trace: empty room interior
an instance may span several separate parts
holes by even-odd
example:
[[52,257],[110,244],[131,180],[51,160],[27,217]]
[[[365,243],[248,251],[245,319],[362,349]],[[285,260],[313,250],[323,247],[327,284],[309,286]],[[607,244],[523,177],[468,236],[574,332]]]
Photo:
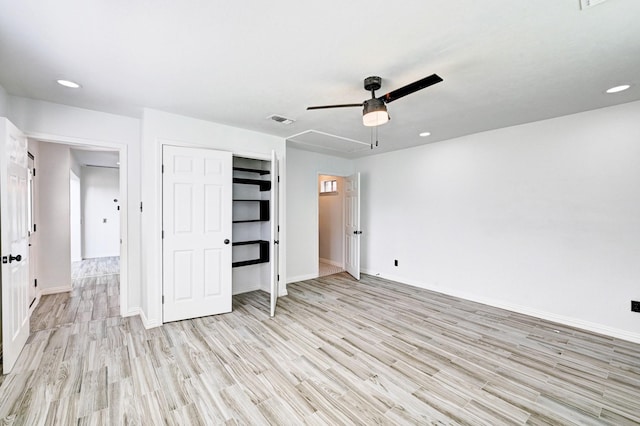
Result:
[[550,424],[640,424],[640,3],[636,0],[444,1],[258,2],[139,2],[0,0],[0,241],[1,271],[0,422],[11,424],[254,424]]

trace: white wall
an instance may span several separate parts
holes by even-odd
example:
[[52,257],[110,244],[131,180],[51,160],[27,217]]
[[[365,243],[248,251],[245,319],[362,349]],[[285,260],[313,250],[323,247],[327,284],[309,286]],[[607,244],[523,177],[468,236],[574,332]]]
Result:
[[37,203],[40,214],[37,224],[38,242],[37,270],[38,284],[38,290],[44,293],[67,291],[71,290],[70,256],[69,189],[70,152],[67,146],[40,142],[37,160],[37,176],[42,178],[37,181]]
[[[365,272],[574,325],[640,342],[640,316],[630,311],[630,300],[640,300],[640,121],[640,101],[618,106],[468,136],[457,139],[357,160],[356,167],[362,174],[362,265]],[[399,259],[399,267],[393,267],[393,259]]]
[[[161,263],[162,259],[161,232],[161,156],[163,144],[182,146],[203,147],[227,151],[250,158],[255,157],[270,159],[271,150],[275,150],[280,160],[280,169],[281,187],[285,187],[287,180],[285,149],[284,139],[277,137],[247,130],[149,109],[145,109],[143,117],[143,157],[141,162],[142,176],[142,198],[144,210],[142,216],[143,263],[142,268],[142,318],[146,327],[162,325],[162,290]],[[285,194],[281,190],[280,203],[280,224],[286,223]],[[281,226],[280,237],[280,253],[286,253],[287,229]],[[280,276],[286,276],[286,256],[280,255]],[[286,294],[286,287],[281,280],[281,295]]]
[[0,85],[0,117],[7,117],[8,107],[7,109],[8,99],[8,95],[4,88]]
[[138,314],[141,301],[140,274],[140,214],[139,210],[140,196],[140,156],[141,120],[134,118],[122,116],[19,97],[8,96],[7,117],[31,138],[49,141],[100,146],[120,150],[122,173],[125,177],[121,182],[121,194],[124,185],[127,194],[126,198],[121,200],[121,209],[128,212],[126,216],[121,217],[123,227],[126,229],[127,237],[123,242],[121,249],[122,256],[128,261],[121,260],[121,280],[126,277],[127,287],[121,295],[121,310],[125,315]]
[[[318,180],[319,206],[319,258],[323,261],[336,266],[344,267],[344,237],[345,233],[344,226],[344,179],[338,176],[320,175]],[[321,182],[326,180],[336,180],[338,190],[334,193],[320,193]]]
[[82,221],[82,255],[83,259],[116,256],[120,256],[120,213],[117,209],[119,203],[115,203],[114,199],[119,200],[119,169],[99,167],[89,167],[83,166],[81,179]]
[[346,176],[354,173],[354,165],[352,160],[300,150],[293,148],[287,148],[287,211],[287,282],[293,282],[318,277],[319,244],[318,239],[318,174],[324,174]]
[[69,184],[70,212],[69,220],[70,224],[70,254],[72,262],[82,261],[82,227],[81,188],[80,177],[74,172],[73,167],[71,167]]

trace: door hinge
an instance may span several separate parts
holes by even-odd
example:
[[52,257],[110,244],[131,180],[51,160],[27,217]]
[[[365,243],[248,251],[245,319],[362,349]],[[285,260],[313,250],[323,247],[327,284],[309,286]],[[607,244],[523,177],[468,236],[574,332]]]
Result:
[[277,181],[279,184],[280,180],[280,176],[277,177]]
[[164,239],[164,230],[162,230],[161,235],[162,235],[162,239]]
[[162,164],[161,167],[161,173],[164,173],[164,164]]
[[165,302],[165,298],[163,294],[162,296],[162,304],[166,303]]
[[39,286],[37,284],[37,279],[34,279],[34,287],[35,287]]
[[140,212],[143,212],[143,202],[140,202]]
[[281,226],[277,225],[277,232],[280,232],[280,227]]
[[36,170],[34,167],[33,171],[33,175],[35,178],[36,174]]
[[36,224],[33,224],[33,232],[36,232]]
[[280,275],[278,273],[277,277],[277,281],[281,280],[280,279]]

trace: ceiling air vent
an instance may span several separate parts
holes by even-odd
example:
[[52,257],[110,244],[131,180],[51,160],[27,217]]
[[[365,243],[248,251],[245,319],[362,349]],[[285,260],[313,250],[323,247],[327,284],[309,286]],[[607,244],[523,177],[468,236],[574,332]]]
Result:
[[588,8],[592,7],[601,3],[605,2],[607,0],[580,0],[581,5],[581,9],[584,10]]
[[267,119],[272,120],[278,123],[286,125],[291,124],[296,120],[289,118],[277,115],[274,114],[267,117]]

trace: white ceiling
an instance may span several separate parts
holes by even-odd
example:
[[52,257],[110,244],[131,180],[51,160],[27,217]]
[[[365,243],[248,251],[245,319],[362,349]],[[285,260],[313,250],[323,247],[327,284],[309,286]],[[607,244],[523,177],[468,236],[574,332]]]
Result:
[[107,151],[100,149],[79,148],[75,145],[74,148],[70,149],[71,154],[81,166],[112,168],[119,168],[119,152],[115,151]]
[[[53,2],[41,0],[0,0],[0,84],[11,94],[137,117],[144,106],[285,137],[311,131],[369,143],[371,129],[363,127],[359,108],[305,111],[309,105],[361,102],[369,96],[362,87],[362,80],[369,75],[381,75],[384,83],[379,95],[436,72],[445,81],[388,105],[392,121],[379,128],[379,148],[325,152],[353,157],[453,138],[462,135],[638,100],[640,91],[640,0],[611,0],[582,11],[579,0],[410,0],[399,2],[368,0],[306,2],[297,0],[265,1],[70,0]],[[79,90],[69,90],[55,84],[57,78],[73,79],[84,86]],[[613,95],[604,94],[605,89],[621,83],[633,83],[631,90]],[[281,125],[265,118],[273,113],[296,119],[295,124]],[[314,144],[291,144],[316,151],[323,138],[313,138]],[[430,138],[417,137],[421,131],[431,131]]]

